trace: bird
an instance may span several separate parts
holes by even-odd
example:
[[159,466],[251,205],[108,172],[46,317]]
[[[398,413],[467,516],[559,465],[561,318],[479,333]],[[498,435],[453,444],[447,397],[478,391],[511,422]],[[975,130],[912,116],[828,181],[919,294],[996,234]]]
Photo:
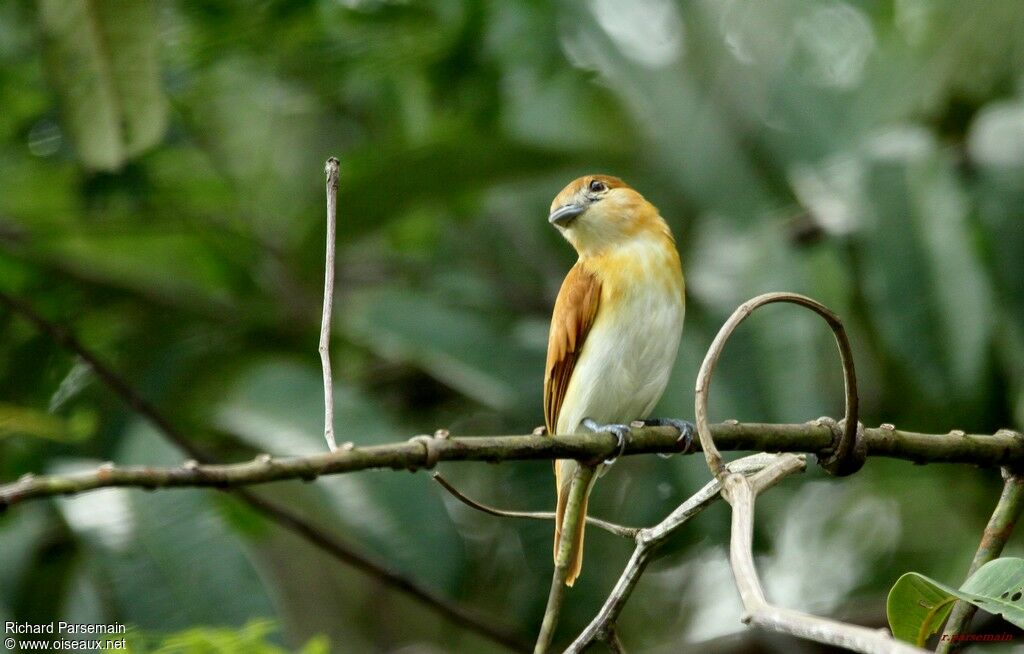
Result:
[[[681,450],[689,447],[693,431],[692,423],[675,419],[647,419],[664,392],[677,355],[685,312],[685,284],[681,263],[672,232],[657,208],[622,180],[611,175],[595,174],[577,178],[559,192],[550,207],[549,221],[574,248],[579,258],[565,277],[554,304],[548,340],[543,397],[545,424],[548,434],[569,435],[591,431],[615,434],[620,454],[630,434],[629,423],[641,419],[645,425],[671,425],[680,431]],[[575,535],[564,583],[571,587],[581,572],[587,499],[596,479],[614,459],[593,465],[572,460],[554,460],[557,501],[554,546],[555,566],[563,534]],[[576,524],[563,524],[572,479],[578,474],[587,487]]]

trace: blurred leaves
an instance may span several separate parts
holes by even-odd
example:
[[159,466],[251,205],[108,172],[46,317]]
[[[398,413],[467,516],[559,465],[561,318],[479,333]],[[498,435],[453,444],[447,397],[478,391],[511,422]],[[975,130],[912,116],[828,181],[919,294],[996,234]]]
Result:
[[892,158],[882,155],[868,164],[866,186],[874,190],[866,219],[873,223],[873,229],[864,231],[863,265],[864,287],[869,302],[876,308],[874,318],[880,336],[888,342],[890,351],[898,353],[906,376],[932,401],[967,397],[978,389],[987,362],[985,354],[991,334],[993,308],[968,219],[966,198],[951,170],[949,162],[936,151],[928,136],[915,130],[889,134],[889,147],[905,147]]
[[[687,320],[680,356],[657,414],[689,417],[696,368],[719,325],[738,303],[760,292],[789,289],[819,298],[843,317],[855,348],[865,424],[891,422],[913,430],[1024,428],[1024,13],[1016,0],[964,3],[947,0],[778,0],[507,3],[490,0],[183,2],[14,0],[0,4],[0,284],[68,326],[186,432],[229,459],[322,451],[322,393],[316,350],[323,271],[323,160],[340,157],[338,291],[333,342],[339,439],[369,445],[448,427],[455,433],[516,433],[538,425],[546,332],[553,300],[574,253],[544,219],[552,197],[570,179],[595,170],[620,175],[657,205],[674,230],[689,282]],[[225,495],[117,491],[20,508],[0,519],[0,616],[18,620],[128,621],[150,634],[208,625],[175,641],[179,647],[222,647],[239,627],[247,645],[278,641],[256,617],[280,622],[282,642],[297,649],[321,632],[355,649],[486,649],[266,523]],[[550,525],[493,520],[448,503],[425,476],[386,472],[257,489],[443,593],[530,629],[539,618],[550,570]],[[6,476],[98,462],[181,463],[82,364],[9,313],[0,313],[0,471]],[[943,579],[963,573],[999,483],[991,472],[871,461],[841,497],[887,535],[822,603],[823,610],[880,609],[892,578],[911,567]],[[798,421],[840,411],[841,387],[833,341],[815,320],[780,307],[743,326],[721,362],[712,412],[719,418]],[[716,616],[713,630],[695,624],[701,589],[717,587],[728,515],[713,509],[667,547],[641,602],[624,615],[622,637],[637,651],[660,651],[696,635],[741,628]],[[699,459],[620,462],[594,489],[594,514],[631,524],[653,523],[706,478]],[[444,472],[469,493],[498,505],[543,510],[554,500],[548,463],[453,467]],[[590,566],[565,613],[566,632],[589,620],[629,546],[597,534],[588,542]],[[765,543],[769,562],[806,540],[807,526],[788,518],[794,498],[781,489],[765,497],[764,516],[785,532]],[[836,537],[829,555],[856,557],[862,544]],[[782,565],[779,578],[800,598],[806,581]]]
[[[460,549],[450,545],[455,531],[447,518],[420,523],[420,516],[441,514],[443,505],[437,494],[423,492],[432,484],[426,476],[397,476],[385,483],[376,475],[342,475],[325,480],[316,486],[323,499],[315,505],[321,510],[333,511],[333,520],[342,523],[356,538],[418,576],[442,587],[449,585],[460,575],[462,559]],[[322,399],[322,381],[313,370],[284,363],[270,362],[244,371],[217,411],[215,419],[221,427],[234,433],[258,449],[275,455],[316,453],[323,450]],[[393,441],[403,434],[391,419],[356,389],[340,386],[335,389],[336,437],[339,443],[347,441],[368,445]],[[416,524],[414,531],[405,527]]]
[[[81,564],[93,584],[102,581],[102,597],[113,605],[126,622],[147,629],[182,629],[199,623],[241,625],[253,616],[273,616],[272,603],[239,537],[222,520],[209,495],[198,490],[179,493],[134,493],[114,488],[114,493],[100,493],[62,500],[58,504],[71,530],[79,537],[85,552]],[[135,423],[116,459],[127,464],[179,464],[181,458],[151,429]],[[78,463],[95,467],[95,462]]]
[[125,651],[140,654],[284,654],[289,651],[299,654],[327,654],[330,650],[328,641],[323,638],[312,639],[299,649],[287,650],[268,641],[267,637],[277,631],[275,626],[270,620],[253,620],[238,629],[214,628],[193,628],[160,638],[134,631],[128,635],[128,647]]
[[[531,351],[517,345],[507,330],[480,314],[456,308],[430,297],[396,289],[376,289],[351,298],[345,312],[344,322],[353,338],[365,344],[382,357],[417,365],[433,376],[469,397],[498,410],[509,410],[528,401],[537,384],[537,372],[543,365],[542,352]],[[510,341],[498,349],[495,344]]]
[[91,431],[88,418],[82,414],[77,414],[76,420],[67,420],[55,415],[32,408],[0,403],[0,439],[16,436],[27,436],[58,441],[67,441],[80,440],[90,435]]
[[167,124],[167,107],[162,88],[157,46],[157,32],[153,5],[133,0],[40,0],[39,13],[45,37],[45,54],[54,85],[61,95],[66,124],[74,138],[81,161],[89,168],[100,170],[117,170],[128,160],[162,140]]

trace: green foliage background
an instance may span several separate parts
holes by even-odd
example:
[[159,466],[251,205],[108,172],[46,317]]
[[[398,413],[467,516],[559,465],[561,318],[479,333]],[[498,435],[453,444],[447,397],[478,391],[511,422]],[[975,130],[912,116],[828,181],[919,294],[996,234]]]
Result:
[[[1018,1],[747,0],[542,2],[374,0],[216,1],[12,0],[0,4],[0,285],[71,328],[193,437],[231,458],[322,450],[317,340],[323,267],[323,160],[341,158],[338,295],[334,342],[340,441],[382,443],[443,427],[457,434],[525,433],[541,422],[540,391],[548,311],[573,254],[545,220],[550,199],[572,177],[598,171],[622,176],[661,208],[677,236],[688,278],[688,315],[682,351],[658,414],[690,417],[695,370],[716,329],[736,304],[760,292],[786,289],[813,295],[845,317],[855,347],[866,421],[927,431],[1024,428],[1024,9]],[[107,490],[82,497],[29,504],[0,516],[0,620],[123,622],[146,634],[225,633],[263,617],[281,627],[238,632],[295,650],[324,635],[336,651],[492,651],[495,646],[456,630],[416,604],[339,564],[216,492]],[[886,588],[906,569],[958,586],[998,489],[997,471],[873,460],[857,476],[836,482],[816,470],[770,493],[761,504],[758,535],[769,594],[785,604],[882,626]],[[443,593],[532,634],[540,622],[550,571],[550,525],[494,519],[451,503],[424,474],[362,473],[266,489],[321,525]],[[10,313],[0,311],[0,478],[114,462],[175,464],[183,458],[103,387],[88,368]],[[793,643],[744,637],[724,558],[728,515],[719,506],[692,524],[652,567],[623,618],[621,635],[632,651],[787,651]],[[841,378],[826,330],[796,310],[774,306],[742,328],[720,365],[712,412],[719,418],[797,422],[841,411]],[[597,486],[591,512],[627,524],[652,524],[708,478],[701,461],[646,457],[621,462]],[[554,502],[549,464],[446,465],[443,472],[475,497],[509,507],[544,509]],[[578,631],[599,605],[629,552],[629,544],[597,532],[588,539],[587,566],[565,609],[563,637]]]

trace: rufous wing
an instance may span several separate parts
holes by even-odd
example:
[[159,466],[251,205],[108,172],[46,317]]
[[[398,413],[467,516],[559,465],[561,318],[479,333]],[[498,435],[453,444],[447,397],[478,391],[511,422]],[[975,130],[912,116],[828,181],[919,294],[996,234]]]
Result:
[[558,418],[575,365],[587,335],[597,315],[601,289],[599,280],[593,273],[586,271],[579,262],[568,273],[563,283],[555,303],[550,330],[544,384],[544,411],[547,431],[551,434],[557,433]]
[[[597,314],[601,292],[600,280],[578,262],[567,274],[555,303],[550,330],[544,386],[544,408],[546,426],[549,434],[557,434],[559,414],[579,355]],[[567,474],[572,467],[557,459],[554,463],[557,497],[554,549],[556,559],[562,531],[562,526],[571,474]],[[582,565],[583,521],[576,525],[575,551],[566,583],[572,585]]]

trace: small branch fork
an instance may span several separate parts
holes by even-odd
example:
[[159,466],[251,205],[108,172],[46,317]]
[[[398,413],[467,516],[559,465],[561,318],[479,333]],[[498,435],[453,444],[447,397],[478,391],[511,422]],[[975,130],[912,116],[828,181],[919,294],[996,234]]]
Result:
[[818,459],[826,469],[837,475],[851,474],[862,465],[867,451],[857,419],[858,402],[851,350],[841,320],[824,306],[807,297],[789,293],[772,293],[759,296],[741,305],[723,326],[710,347],[698,374],[696,389],[695,408],[698,432],[709,468],[722,487],[722,495],[732,507],[730,562],[737,587],[746,612],[742,619],[747,624],[866,654],[908,654],[925,651],[895,640],[884,630],[874,630],[819,617],[770,604],[766,598],[754,562],[752,548],[754,505],[756,496],[785,473],[781,467],[768,469],[749,478],[731,471],[725,466],[714,443],[707,419],[707,406],[712,373],[727,340],[737,326],[759,307],[776,302],[793,303],[811,310],[826,320],[834,334],[840,351],[846,384],[845,424],[831,455]]
[[[634,537],[636,546],[624,570],[605,603],[591,622],[566,650],[566,654],[578,654],[596,641],[610,642],[616,635],[615,628],[616,622],[656,550],[678,529],[720,497],[721,486],[717,479],[713,479],[655,526],[638,530]],[[786,475],[803,470],[806,458],[802,455],[775,455],[762,453],[743,458],[728,464],[728,469],[735,474],[749,474],[769,470],[777,470],[780,474],[772,479],[777,481]]]

